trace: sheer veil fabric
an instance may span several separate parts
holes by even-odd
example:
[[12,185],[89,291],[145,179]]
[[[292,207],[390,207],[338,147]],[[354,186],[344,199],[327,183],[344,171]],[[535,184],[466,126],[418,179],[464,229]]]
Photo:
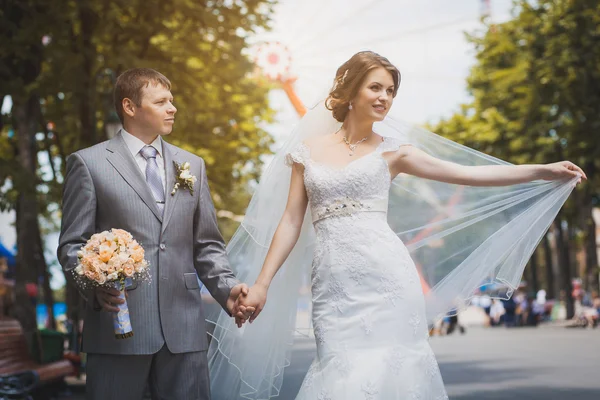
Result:
[[[408,249],[417,267],[425,295],[427,319],[431,323],[450,312],[455,312],[468,305],[473,294],[482,285],[494,284],[501,297],[509,297],[518,286],[526,263],[576,184],[577,178],[560,181],[539,181],[503,187],[477,187],[453,185],[401,174],[392,181],[387,217],[389,224]],[[220,309],[209,312],[207,318],[212,337],[208,355],[209,359],[212,395],[218,399],[268,399],[278,395],[282,384],[284,368],[290,364],[290,353],[295,334],[310,334],[310,282],[315,236],[309,206],[298,242],[272,282],[264,310],[254,323],[237,328],[233,319]],[[260,271],[272,238],[285,208],[290,182],[290,169],[285,162],[286,154],[309,137],[334,133],[341,127],[321,102],[306,114],[267,167],[248,207],[244,220],[227,247],[232,268],[241,281],[253,284]],[[464,165],[511,165],[506,162],[458,144],[411,124],[406,124],[389,117],[374,126],[375,133],[385,137],[393,137],[417,147],[435,157]]]

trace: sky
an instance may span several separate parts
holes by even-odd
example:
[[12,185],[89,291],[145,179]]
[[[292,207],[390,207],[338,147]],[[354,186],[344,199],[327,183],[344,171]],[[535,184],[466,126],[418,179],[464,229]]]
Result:
[[[310,106],[325,98],[338,67],[355,53],[362,50],[372,50],[388,58],[401,71],[402,82],[390,114],[395,118],[419,124],[438,120],[457,111],[460,104],[470,101],[466,86],[466,79],[474,62],[474,49],[465,39],[464,32],[475,33],[483,29],[480,19],[483,0],[280,0],[275,10],[271,32],[262,32],[250,39],[256,49],[260,43],[279,42],[287,48],[291,59],[289,73],[296,78],[295,90],[304,104]],[[287,136],[299,118],[282,90],[273,90],[269,96],[270,105],[277,113],[275,123],[264,127],[280,142]],[[9,250],[15,246],[14,213],[0,213],[0,239]],[[497,24],[510,19],[512,0],[490,0],[491,20]],[[51,235],[46,242],[48,262],[54,261],[58,235]],[[62,286],[65,280],[61,273],[55,273],[52,287]],[[5,100],[1,112],[9,112],[11,104]]]
[[[372,50],[388,58],[401,71],[402,82],[390,114],[396,118],[418,124],[435,121],[456,111],[461,103],[470,101],[465,82],[474,61],[474,48],[465,40],[465,32],[472,33],[481,32],[483,28],[480,18],[484,0],[376,0],[281,0],[276,9],[272,32],[257,35],[253,40],[257,43],[278,41],[288,49],[291,57],[290,74],[297,78],[295,90],[305,105],[313,105],[326,97],[338,67],[355,53],[362,50]],[[271,106],[278,111],[278,122],[267,129],[278,138],[285,137],[298,119],[283,90],[273,90],[270,99]],[[489,0],[492,21],[498,23],[510,19],[511,0]]]

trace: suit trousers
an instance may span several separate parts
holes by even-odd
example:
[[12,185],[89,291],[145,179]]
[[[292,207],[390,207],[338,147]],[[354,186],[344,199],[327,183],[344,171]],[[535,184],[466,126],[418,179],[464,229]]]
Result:
[[207,351],[172,354],[165,344],[158,353],[147,355],[126,355],[98,354],[92,353],[87,355],[87,365],[86,400],[142,400],[148,384],[153,400],[210,400],[210,385],[208,369]]

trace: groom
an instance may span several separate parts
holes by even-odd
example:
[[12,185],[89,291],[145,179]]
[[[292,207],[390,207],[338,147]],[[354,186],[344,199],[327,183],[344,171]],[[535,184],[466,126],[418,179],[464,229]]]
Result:
[[[149,261],[152,278],[150,282],[135,283],[127,289],[127,300],[134,337],[116,340],[113,329],[112,314],[121,301],[116,290],[78,288],[87,299],[82,349],[87,355],[87,400],[141,400],[147,383],[154,399],[210,399],[205,322],[198,277],[218,303],[231,315],[240,316],[235,307],[236,299],[249,293],[247,286],[240,283],[231,272],[223,241],[217,226],[216,217],[207,182],[205,163],[201,158],[165,142],[162,137],[171,133],[176,112],[168,78],[151,69],[140,68],[126,71],[117,80],[114,93],[115,106],[124,128],[111,140],[72,154],[68,159],[64,190],[62,225],[57,256],[68,278],[77,263],[77,252],[92,234],[113,228],[120,228],[130,232],[145,250],[145,258]],[[177,180],[174,162],[190,164],[189,172],[198,178],[190,191],[183,184],[174,190]]]

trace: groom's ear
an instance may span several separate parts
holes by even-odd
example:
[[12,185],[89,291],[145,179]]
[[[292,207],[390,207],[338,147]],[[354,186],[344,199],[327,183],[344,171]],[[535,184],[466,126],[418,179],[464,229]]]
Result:
[[123,113],[129,116],[130,117],[134,117],[136,109],[136,105],[135,105],[134,101],[128,98],[123,98],[122,103]]

